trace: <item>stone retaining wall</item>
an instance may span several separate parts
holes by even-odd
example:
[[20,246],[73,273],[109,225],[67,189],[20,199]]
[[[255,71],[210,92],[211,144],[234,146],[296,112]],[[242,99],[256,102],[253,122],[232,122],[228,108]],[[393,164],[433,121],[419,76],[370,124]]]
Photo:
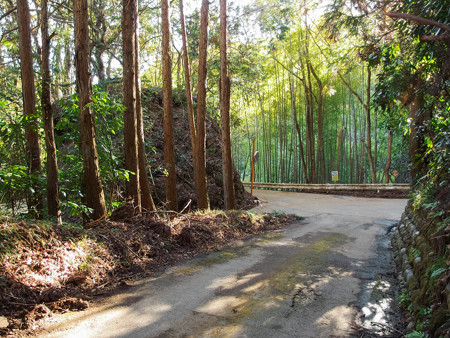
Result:
[[427,332],[436,337],[450,337],[450,276],[448,266],[449,252],[446,241],[435,234],[439,232],[434,221],[428,218],[426,213],[415,211],[409,203],[396,229],[391,240],[398,277],[403,289],[401,300],[410,313],[412,322],[410,328],[419,331]]

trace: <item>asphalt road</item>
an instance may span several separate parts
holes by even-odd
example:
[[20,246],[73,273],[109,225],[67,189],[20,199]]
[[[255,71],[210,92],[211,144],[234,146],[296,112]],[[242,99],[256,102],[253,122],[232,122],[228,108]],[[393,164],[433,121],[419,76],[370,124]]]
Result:
[[357,327],[375,331],[388,326],[397,312],[391,295],[393,286],[388,245],[389,231],[400,218],[407,200],[375,199],[269,191],[254,192],[264,202],[255,212],[273,211],[293,213],[306,218],[283,229],[242,242],[237,243],[224,250],[184,262],[167,270],[159,276],[142,281],[125,292],[108,298],[84,312],[56,316],[53,321],[40,336],[55,337],[212,337],[311,337],[350,336]]

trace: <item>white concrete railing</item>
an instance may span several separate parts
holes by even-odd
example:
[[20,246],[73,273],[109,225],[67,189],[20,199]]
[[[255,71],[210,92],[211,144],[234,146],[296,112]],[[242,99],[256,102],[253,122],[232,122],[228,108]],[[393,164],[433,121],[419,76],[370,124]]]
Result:
[[[268,189],[291,190],[357,190],[373,190],[377,191],[384,190],[384,191],[391,190],[397,190],[406,191],[410,189],[410,184],[301,184],[279,183],[261,183],[253,182],[253,188],[260,189]],[[251,183],[247,182],[243,182],[244,187],[251,188]]]

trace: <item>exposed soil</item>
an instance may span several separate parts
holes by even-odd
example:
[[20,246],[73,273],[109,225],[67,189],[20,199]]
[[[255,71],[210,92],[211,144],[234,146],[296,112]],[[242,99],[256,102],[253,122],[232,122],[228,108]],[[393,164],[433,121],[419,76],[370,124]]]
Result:
[[[243,211],[217,212],[161,215],[157,214],[146,214],[125,219],[120,219],[121,212],[113,213],[112,217],[116,221],[108,221],[93,225],[88,230],[77,226],[58,226],[46,223],[27,223],[23,221],[16,222],[8,219],[0,219],[0,324],[0,334],[20,335],[35,329],[54,312],[65,312],[71,310],[83,310],[89,306],[89,301],[97,296],[107,294],[120,284],[127,284],[130,280],[142,278],[181,259],[190,257],[213,250],[218,250],[232,241],[272,229],[276,229],[292,221],[296,217],[283,214],[268,214],[260,216]],[[160,216],[167,217],[164,222]]]
[[[176,162],[177,190],[178,206],[180,210],[191,200],[191,207],[195,208],[197,204],[195,192],[191,141],[186,104],[186,99],[184,91],[174,91],[173,104],[174,146]],[[162,90],[158,88],[146,88],[142,90],[144,121],[146,127],[145,138],[151,145],[152,150],[148,156],[148,161],[151,168],[154,187],[153,195],[156,203],[163,207],[165,200],[165,190],[164,149],[164,123],[162,103]],[[222,151],[221,132],[219,122],[219,117],[208,116],[206,122],[206,162],[207,186],[211,209],[224,209],[223,194],[222,161]],[[256,206],[256,201],[244,188],[240,180],[238,171],[234,167],[234,184],[237,208],[242,209],[249,209]]]

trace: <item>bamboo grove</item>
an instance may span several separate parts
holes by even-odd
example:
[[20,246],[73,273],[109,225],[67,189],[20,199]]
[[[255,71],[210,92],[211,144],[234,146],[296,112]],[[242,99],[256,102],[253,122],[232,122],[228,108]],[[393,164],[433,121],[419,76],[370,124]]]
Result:
[[396,133],[392,134],[386,126],[385,118],[372,102],[376,84],[376,74],[379,69],[368,56],[358,55],[358,47],[364,43],[359,39],[344,35],[335,41],[328,36],[322,26],[323,22],[303,8],[296,12],[286,10],[283,17],[276,17],[280,12],[265,13],[266,17],[260,17],[263,37],[258,45],[246,48],[262,51],[254,55],[258,69],[251,80],[253,87],[236,93],[235,113],[240,115],[236,122],[236,131],[234,135],[235,159],[243,179],[249,179],[251,159],[252,139],[259,154],[259,160],[256,164],[255,179],[262,182],[300,183],[332,183],[331,171],[338,171],[340,183],[350,183],[407,182],[408,178],[407,138],[403,135],[408,126],[399,118]]

